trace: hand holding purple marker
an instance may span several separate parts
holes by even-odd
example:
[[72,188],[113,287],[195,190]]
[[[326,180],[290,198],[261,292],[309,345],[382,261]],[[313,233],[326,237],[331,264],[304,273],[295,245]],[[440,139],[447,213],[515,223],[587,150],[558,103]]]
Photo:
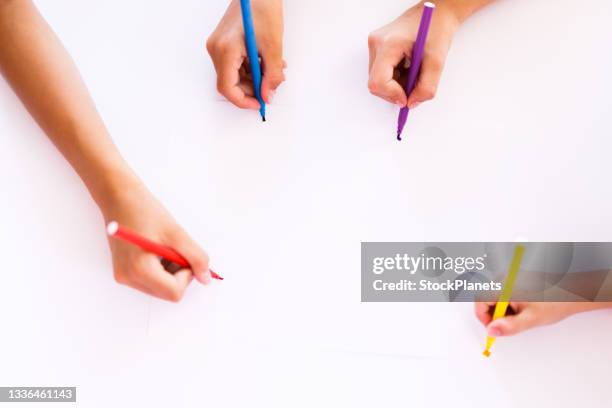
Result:
[[[405,86],[405,90],[407,97],[414,90],[421,66],[422,62],[425,44],[433,12],[435,5],[429,1],[423,4],[423,10],[416,40],[413,47],[408,76]],[[409,108],[406,106],[401,108],[398,118],[397,133],[397,140],[401,141],[401,134],[407,120]]]

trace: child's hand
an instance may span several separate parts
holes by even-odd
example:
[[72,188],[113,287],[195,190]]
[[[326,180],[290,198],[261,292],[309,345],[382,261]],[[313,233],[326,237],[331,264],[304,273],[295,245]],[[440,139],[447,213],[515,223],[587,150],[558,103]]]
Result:
[[[259,109],[259,102],[254,98],[252,78],[247,57],[240,5],[239,0],[232,0],[225,14],[214,31],[208,39],[206,46],[214,64],[217,75],[217,90],[235,105],[241,108]],[[252,0],[251,4],[257,44],[262,62],[262,78],[261,91],[262,97],[266,103],[270,103],[276,89],[285,79],[283,71],[286,65],[283,59],[283,21],[282,0]]]
[[125,242],[114,239],[109,239],[113,260],[114,276],[117,282],[159,298],[174,302],[179,302],[194,276],[203,284],[208,284],[211,280],[208,255],[194,242],[155,198],[141,184],[127,188],[102,209],[106,221],[114,220],[152,240],[172,247],[187,259],[193,270],[173,268],[170,273],[156,255],[148,253],[137,247]]
[[422,102],[432,99],[436,93],[447,54],[455,32],[459,25],[459,20],[454,11],[444,4],[437,4],[432,19],[426,42],[420,74],[413,92],[409,95],[405,94],[404,87],[407,71],[404,60],[411,57],[412,50],[417,34],[423,8],[422,4],[418,4],[407,11],[391,23],[371,33],[368,38],[369,54],[369,76],[368,87],[371,93],[401,107],[407,106],[412,109]]
[[496,302],[475,302],[475,312],[478,319],[486,326],[488,335],[495,337],[513,335],[538,326],[542,326],[552,324],[560,321],[574,314],[611,306],[609,303],[573,302],[511,302],[510,307],[515,314],[508,314],[504,317],[492,321],[492,315]]

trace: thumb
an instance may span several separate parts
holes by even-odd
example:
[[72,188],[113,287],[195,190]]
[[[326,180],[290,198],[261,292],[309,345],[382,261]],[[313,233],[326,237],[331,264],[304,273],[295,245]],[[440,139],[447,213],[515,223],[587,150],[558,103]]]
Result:
[[177,231],[173,232],[170,238],[172,242],[170,245],[180,253],[189,263],[194,275],[199,282],[203,284],[207,284],[211,282],[211,277],[209,269],[209,255],[195,242],[191,238],[186,232],[179,228]]
[[536,326],[537,324],[537,320],[533,314],[527,309],[515,315],[500,318],[493,321],[487,326],[487,334],[494,337],[505,336],[511,336],[519,333]]
[[263,74],[261,88],[262,97],[266,103],[271,103],[274,92],[285,79],[284,71],[286,64],[282,57],[282,49],[273,49],[262,54],[263,70]]

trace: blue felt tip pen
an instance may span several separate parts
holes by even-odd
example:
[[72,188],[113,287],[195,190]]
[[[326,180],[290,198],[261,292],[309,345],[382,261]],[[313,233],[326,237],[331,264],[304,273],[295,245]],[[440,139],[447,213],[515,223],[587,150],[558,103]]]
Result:
[[245,34],[245,38],[247,53],[249,59],[250,67],[253,79],[254,91],[256,98],[259,102],[260,106],[260,113],[263,121],[265,121],[265,103],[261,95],[261,80],[262,80],[258,49],[257,47],[251,9],[250,0],[240,0],[243,24]]

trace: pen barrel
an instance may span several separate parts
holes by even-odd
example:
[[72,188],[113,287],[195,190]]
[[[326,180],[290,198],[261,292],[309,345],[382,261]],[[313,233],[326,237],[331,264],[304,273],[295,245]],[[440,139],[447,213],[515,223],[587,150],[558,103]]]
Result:
[[507,311],[509,305],[509,301],[498,301],[494,310],[494,314],[493,315],[492,320],[495,320],[499,318],[504,317]]
[[409,110],[407,107],[402,107],[399,112],[397,130],[398,138],[401,133],[407,121]]
[[262,77],[258,51],[252,15],[250,0],[240,0],[240,3],[242,15],[243,26],[245,34],[245,39],[247,54],[253,80],[254,93],[261,106],[261,110],[264,111],[264,102],[261,93],[261,85]]
[[416,40],[413,46],[413,48],[407,80],[405,86],[406,95],[409,96],[414,89],[421,66],[424,53],[424,48],[433,12],[434,7],[425,4],[423,10]]
[[115,234],[117,237],[133,243],[144,250],[155,254],[167,260],[186,268],[190,267],[188,261],[172,248],[151,241],[119,225]]
[[[435,5],[429,2],[424,4],[416,40],[413,46],[408,74],[404,89],[407,97],[411,94],[415,87],[420,70],[424,52],[424,48],[433,12]],[[398,140],[401,140],[401,134],[406,123],[409,111],[408,107],[402,107],[398,115],[397,136]]]

